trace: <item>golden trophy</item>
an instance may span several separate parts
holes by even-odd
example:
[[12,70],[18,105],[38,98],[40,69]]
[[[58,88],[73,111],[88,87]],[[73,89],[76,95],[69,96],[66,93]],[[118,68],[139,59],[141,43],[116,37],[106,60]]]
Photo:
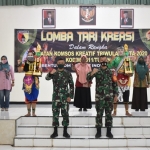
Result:
[[129,57],[126,57],[124,61],[125,74],[133,74],[133,68],[132,63]]
[[42,72],[38,70],[40,69],[38,68],[41,68],[41,62],[39,57],[37,57],[36,59],[35,57],[34,68],[33,75],[36,76],[41,77],[42,76]]
[[133,65],[131,61],[129,56],[128,45],[126,44],[124,44],[124,51],[126,58],[125,56],[124,63],[124,67],[125,71],[124,69],[125,73],[125,74],[129,75],[133,75]]
[[124,44],[124,52],[127,52],[128,50],[128,45],[126,44]]

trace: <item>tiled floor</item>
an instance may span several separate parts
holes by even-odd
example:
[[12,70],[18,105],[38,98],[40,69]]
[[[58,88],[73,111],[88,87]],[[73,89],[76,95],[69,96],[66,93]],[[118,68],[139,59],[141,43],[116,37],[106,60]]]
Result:
[[150,150],[150,147],[145,147],[147,148],[143,147],[137,148],[138,147],[123,148],[51,148],[43,147],[44,148],[40,147],[42,148],[37,147],[39,148],[35,147],[27,147],[29,148],[21,147],[14,147],[10,146],[0,145],[0,150]]
[[[78,149],[79,150],[150,150],[150,147],[142,147],[138,148],[134,147],[122,148],[86,148],[59,148],[37,147],[14,147],[7,145],[0,145],[0,150],[74,150]],[[4,111],[0,111],[0,119],[16,119],[20,117],[20,116],[24,116],[27,112],[26,110],[26,106],[24,105],[10,105],[9,111],[8,112]],[[88,110],[87,112],[79,112],[78,109],[71,105],[70,104],[70,108],[69,112],[70,116],[95,116],[96,114],[95,107],[93,104],[93,108]],[[36,112],[37,116],[52,116],[52,111],[50,103],[49,105],[37,105],[37,107]],[[125,116],[124,106],[122,105],[118,105],[117,114],[117,116]],[[139,115],[150,116],[150,109],[146,110],[142,115],[139,111],[139,113],[135,113],[135,111],[130,109],[129,108],[129,112],[130,112],[134,115]]]
[[[8,113],[7,111],[0,111],[0,119],[16,119],[21,116],[24,116],[27,112],[25,104],[23,105],[13,105],[15,104],[11,105],[10,106]],[[88,109],[88,111],[87,112],[81,111],[83,112],[79,112],[77,108],[75,108],[71,103],[69,113],[70,116],[95,116],[96,114],[95,105],[93,105],[92,109]],[[38,105],[37,106],[36,111],[36,115],[39,116],[52,116],[52,111],[51,106],[50,104],[44,105],[40,105],[42,104]],[[146,116],[150,116],[150,108],[144,112],[138,112],[138,113],[131,109],[129,109],[129,112],[133,114],[135,116],[142,115]],[[118,105],[117,114],[117,116],[125,116],[125,112],[124,107],[123,105]]]

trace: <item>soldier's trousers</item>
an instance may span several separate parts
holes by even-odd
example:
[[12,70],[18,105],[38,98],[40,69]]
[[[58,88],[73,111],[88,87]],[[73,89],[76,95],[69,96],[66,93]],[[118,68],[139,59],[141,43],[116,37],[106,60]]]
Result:
[[52,125],[55,127],[58,127],[59,125],[59,117],[60,111],[61,109],[61,114],[63,118],[62,125],[64,126],[68,126],[69,124],[69,112],[68,114],[69,108],[69,103],[67,101],[63,102],[53,101],[52,104],[53,119]]
[[112,127],[112,115],[111,115],[113,108],[113,100],[112,98],[100,97],[98,101],[96,101],[96,107],[95,105],[97,113],[96,120],[96,127],[102,127],[102,120],[104,109],[105,111],[105,127]]

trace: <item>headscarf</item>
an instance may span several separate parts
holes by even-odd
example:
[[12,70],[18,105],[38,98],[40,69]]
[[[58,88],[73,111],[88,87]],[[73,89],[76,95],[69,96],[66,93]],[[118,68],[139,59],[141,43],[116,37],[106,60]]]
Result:
[[[140,56],[136,65],[136,71],[139,77],[140,82],[142,80],[144,80],[145,76],[148,72],[148,68],[145,62],[143,57],[141,56]],[[141,64],[139,62],[140,58],[142,58],[144,62],[145,63]]]
[[[8,61],[4,64],[1,62],[0,63],[0,71],[4,71],[6,76],[6,79],[9,79],[10,65],[8,63]],[[7,61],[7,57],[6,56],[2,56],[1,59],[2,62],[2,57],[3,59],[4,57]]]
[[[91,71],[91,67],[90,64],[86,63],[83,63],[81,62],[77,64],[76,63],[75,68],[77,73],[79,77],[79,79],[78,79],[80,83],[84,84],[87,83],[86,77],[88,72],[89,73]],[[87,61],[87,59],[86,55],[82,55],[81,58],[81,60],[84,56],[86,59]]]

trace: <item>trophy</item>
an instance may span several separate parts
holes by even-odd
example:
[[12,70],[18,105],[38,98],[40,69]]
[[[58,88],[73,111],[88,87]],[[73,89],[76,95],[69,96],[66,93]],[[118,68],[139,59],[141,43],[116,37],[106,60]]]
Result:
[[129,56],[128,45],[126,44],[124,44],[124,53],[126,57],[125,56],[124,63],[124,68],[125,74],[129,75],[133,75],[133,66]]
[[33,75],[36,76],[41,77],[42,76],[42,72],[40,70],[39,72],[39,67],[41,67],[41,64],[40,57],[36,57],[38,58],[35,58],[34,67]]
[[125,74],[133,74],[133,70],[132,63],[129,57],[126,57],[124,61]]
[[36,56],[39,57],[41,56],[41,45],[37,42],[36,52]]

